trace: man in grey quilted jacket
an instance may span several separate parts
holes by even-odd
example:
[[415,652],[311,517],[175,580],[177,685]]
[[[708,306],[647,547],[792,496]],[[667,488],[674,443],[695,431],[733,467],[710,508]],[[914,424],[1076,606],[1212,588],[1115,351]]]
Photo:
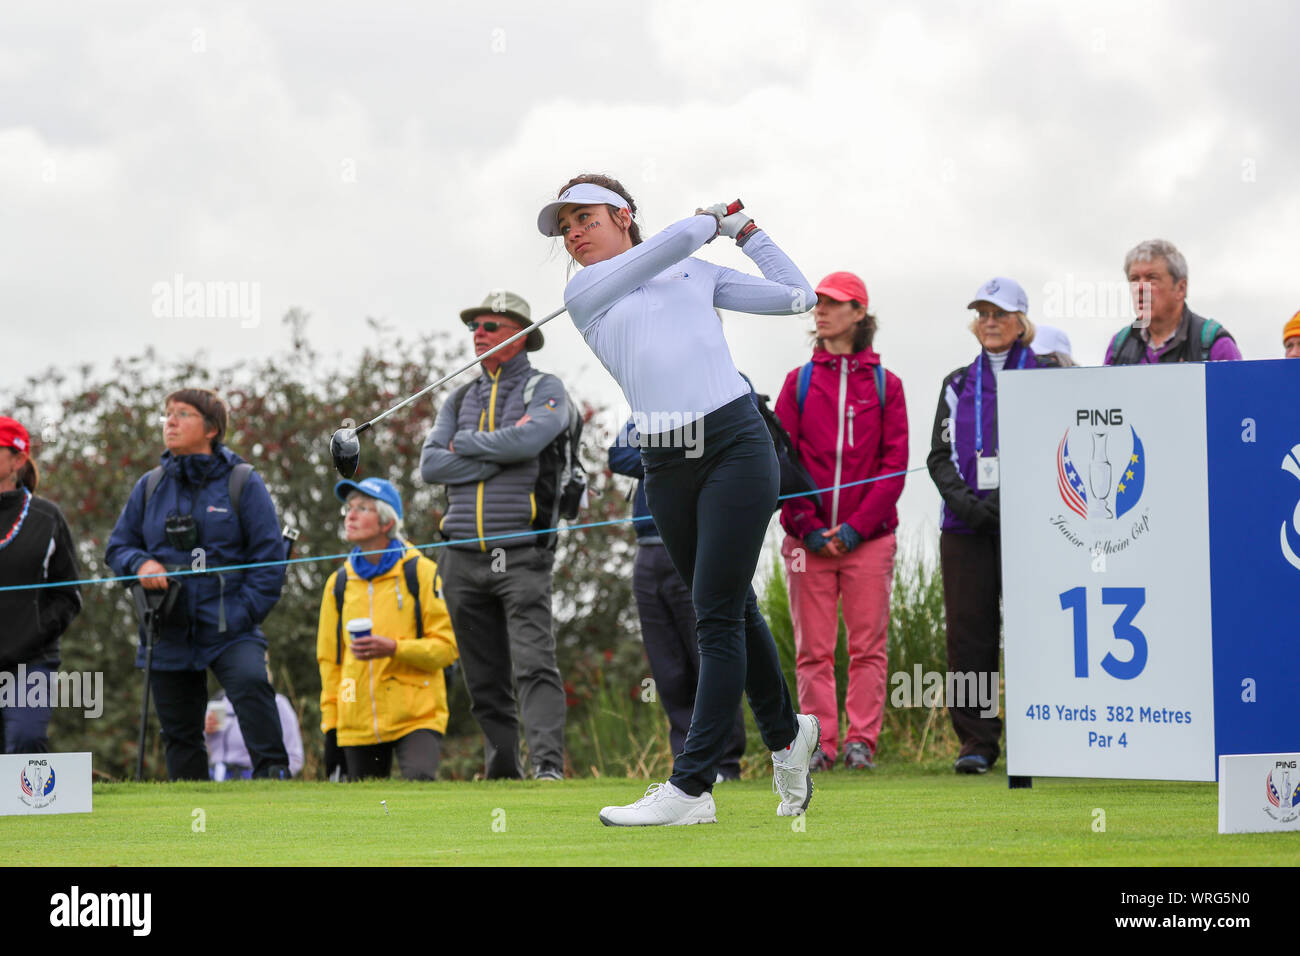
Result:
[[[478,378],[454,390],[444,401],[422,450],[421,473],[425,482],[446,484],[449,506],[440,528],[451,544],[437,551],[445,598],[459,646],[473,714],[485,736],[486,778],[520,778],[519,717],[523,720],[533,774],[538,779],[563,779],[566,696],[556,662],[551,611],[553,551],[535,529],[551,527],[551,508],[540,508],[535,496],[541,454],[569,424],[566,391],[558,377],[534,371],[527,354],[543,347],[542,330],[537,330],[482,362]],[[479,355],[532,324],[528,303],[510,291],[493,290],[480,306],[460,312]]]

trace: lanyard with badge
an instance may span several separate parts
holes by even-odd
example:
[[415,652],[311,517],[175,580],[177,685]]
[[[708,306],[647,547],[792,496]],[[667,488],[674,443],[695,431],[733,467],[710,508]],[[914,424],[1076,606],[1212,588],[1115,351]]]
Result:
[[[997,489],[1000,481],[999,468],[999,460],[996,454],[987,458],[982,457],[983,444],[982,425],[982,394],[983,364],[986,358],[982,353],[973,367],[976,376],[975,383],[976,472],[977,490],[987,491]],[[1028,355],[1028,349],[1023,347],[1016,368],[1023,369]]]

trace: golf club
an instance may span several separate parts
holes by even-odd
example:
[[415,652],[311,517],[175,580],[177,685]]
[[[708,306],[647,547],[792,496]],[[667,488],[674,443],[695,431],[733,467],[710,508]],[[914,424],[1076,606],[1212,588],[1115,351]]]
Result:
[[[360,449],[360,435],[395,412],[419,398],[479,364],[485,359],[542,326],[566,311],[563,307],[549,314],[530,326],[521,330],[468,363],[425,387],[408,398],[360,426],[340,428],[333,433],[330,440],[330,453],[335,468],[344,479],[351,479],[355,474],[359,463]],[[729,215],[744,209],[743,203],[738,199],[725,208]]]
[[566,309],[560,308],[526,328],[521,330],[468,363],[425,387],[418,392],[367,422],[354,428],[340,428],[333,433],[330,442],[330,451],[334,466],[342,478],[349,479],[355,475],[359,463],[360,449],[359,436],[379,422],[429,392],[479,364],[485,359],[532,332],[563,313]]

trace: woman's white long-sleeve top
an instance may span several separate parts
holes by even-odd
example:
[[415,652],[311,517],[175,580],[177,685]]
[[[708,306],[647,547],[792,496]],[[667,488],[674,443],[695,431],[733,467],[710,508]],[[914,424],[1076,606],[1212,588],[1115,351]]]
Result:
[[715,234],[716,219],[703,214],[682,220],[620,255],[584,268],[570,280],[565,291],[565,308],[590,347],[620,385],[634,415],[649,426],[643,433],[664,431],[707,414],[750,392],[736,369],[714,307],[757,314],[801,314],[814,306],[816,295],[794,263],[759,229],[741,248],[759,267],[764,277],[753,276],[690,256]]

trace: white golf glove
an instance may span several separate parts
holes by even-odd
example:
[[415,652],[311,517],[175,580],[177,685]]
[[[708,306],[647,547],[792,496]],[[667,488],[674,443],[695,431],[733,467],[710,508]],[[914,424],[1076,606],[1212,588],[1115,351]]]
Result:
[[697,208],[695,214],[698,215],[709,215],[713,216],[717,224],[717,231],[715,231],[714,236],[707,240],[706,244],[721,234],[722,224],[726,216],[726,204],[715,204],[706,208]]
[[722,217],[720,224],[720,233],[733,239],[737,238],[742,230],[754,220],[741,211]]

